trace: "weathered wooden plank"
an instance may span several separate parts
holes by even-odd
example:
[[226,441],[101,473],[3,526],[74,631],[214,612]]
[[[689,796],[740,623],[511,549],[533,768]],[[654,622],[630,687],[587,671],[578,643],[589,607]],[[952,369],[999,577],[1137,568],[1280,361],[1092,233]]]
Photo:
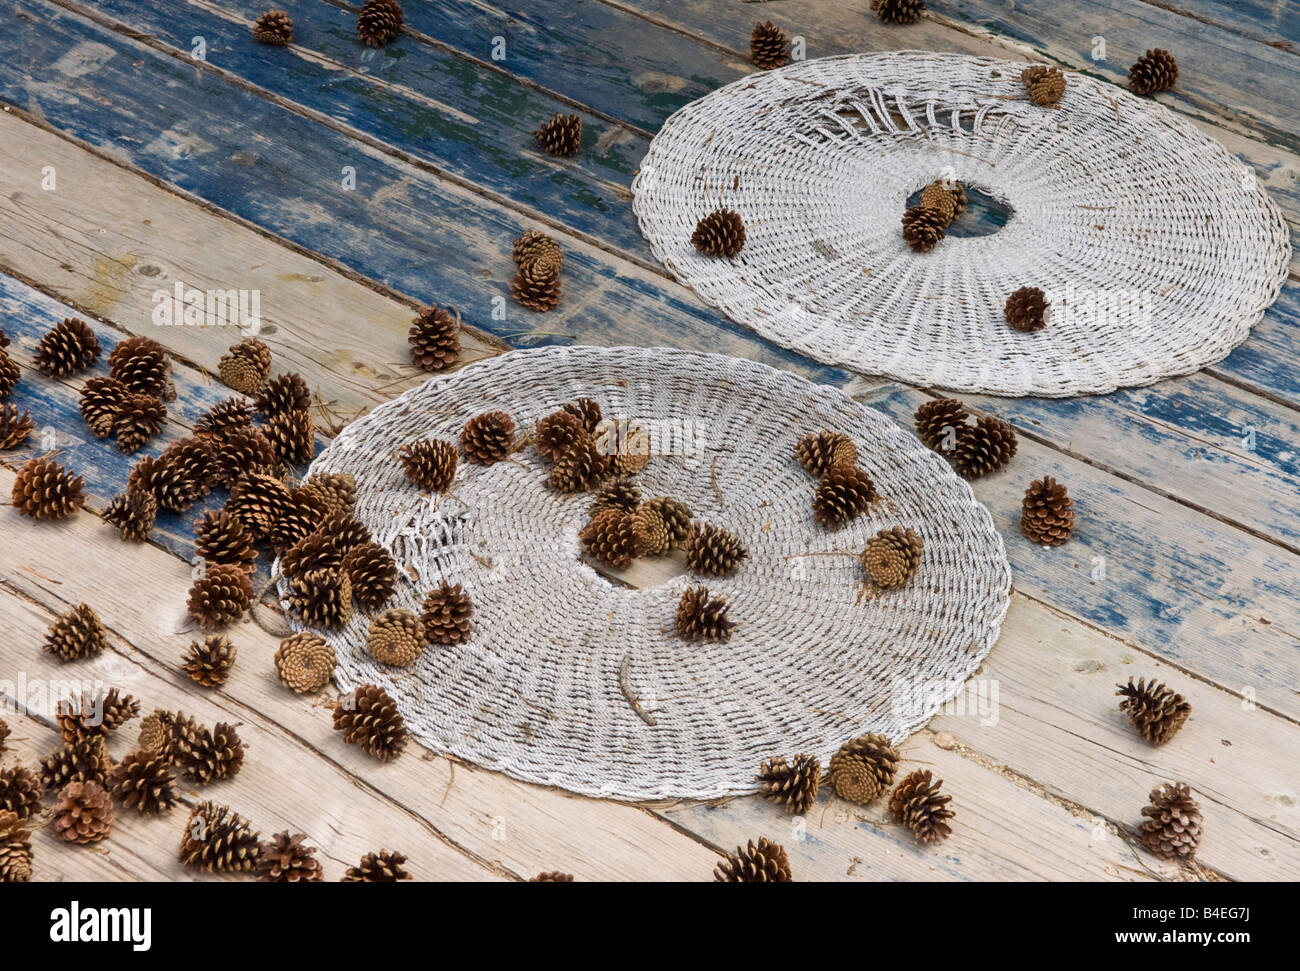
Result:
[[1142,0],[1173,12],[1216,27],[1238,33],[1245,37],[1294,53],[1300,40],[1300,25],[1289,5],[1268,0],[1236,0],[1226,3],[1221,0]]

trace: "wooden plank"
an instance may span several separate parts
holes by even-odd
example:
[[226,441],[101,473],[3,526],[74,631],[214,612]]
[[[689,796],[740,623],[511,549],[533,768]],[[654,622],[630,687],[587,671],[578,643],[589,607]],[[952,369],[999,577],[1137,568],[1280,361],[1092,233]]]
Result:
[[1246,37],[1295,54],[1300,43],[1300,24],[1287,4],[1266,0],[1233,0],[1229,4],[1217,0],[1143,0],[1143,1],[1197,21],[1238,33]]

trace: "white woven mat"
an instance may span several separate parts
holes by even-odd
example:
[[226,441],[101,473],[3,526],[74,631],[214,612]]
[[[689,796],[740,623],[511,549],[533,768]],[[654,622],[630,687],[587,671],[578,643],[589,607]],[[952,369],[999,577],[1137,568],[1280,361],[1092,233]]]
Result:
[[[1060,396],[1110,391],[1196,370],[1226,357],[1273,302],[1286,275],[1291,243],[1282,216],[1246,166],[1184,119],[1153,102],[1092,78],[1070,73],[1060,110],[1042,109],[1023,99],[1019,62],[911,51],[825,58],[747,77],[680,109],[654,138],[633,185],[636,214],[657,258],[706,301],[774,341],[823,361],[916,384],[995,394]],[[1014,210],[1007,224],[991,236],[945,239],[928,255],[909,251],[899,225],[909,195],[940,176],[977,187]],[[742,215],[749,239],[734,260],[700,257],[689,243],[697,219],[720,206]],[[1006,296],[1025,284],[1049,291],[1057,311],[1046,329],[1030,335],[1013,331],[1002,318]]]
[[[414,389],[347,427],[310,469],[353,473],[359,489],[356,513],[407,572],[391,605],[419,611],[420,597],[442,577],[465,584],[476,605],[476,634],[462,646],[428,649],[411,669],[387,668],[371,660],[364,647],[367,620],[359,616],[341,633],[320,632],[337,648],[339,688],[374,681],[394,695],[413,733],[426,745],[520,778],[588,794],[625,798],[712,797],[753,790],[756,767],[766,756],[812,752],[828,759],[843,740],[868,729],[902,739],[956,693],[992,646],[1009,600],[1010,567],[989,515],[944,461],[891,421],[836,391],[761,365],[720,356],[659,349],[569,347],[514,351]],[[732,578],[702,581],[682,574],[645,590],[612,583],[581,560],[577,533],[587,521],[591,495],[559,496],[544,485],[546,469],[531,447],[494,466],[460,465],[450,494],[430,500],[406,482],[392,455],[403,443],[429,435],[455,440],[464,421],[485,410],[506,410],[525,431],[539,418],[582,395],[598,400],[608,418],[639,419],[662,450],[637,479],[645,495],[671,495],[689,504],[697,516],[740,534],[752,556]],[[795,440],[822,427],[851,434],[885,502],[834,534],[816,524],[810,506],[814,484],[792,455]],[[815,554],[839,550],[857,553],[876,530],[909,525],[925,538],[924,562],[909,587],[859,604],[860,567],[853,556]],[[677,601],[685,587],[701,582],[730,599],[737,628],[729,644],[685,643],[672,632]],[[626,655],[629,687],[658,724],[648,725],[632,710],[619,683]]]

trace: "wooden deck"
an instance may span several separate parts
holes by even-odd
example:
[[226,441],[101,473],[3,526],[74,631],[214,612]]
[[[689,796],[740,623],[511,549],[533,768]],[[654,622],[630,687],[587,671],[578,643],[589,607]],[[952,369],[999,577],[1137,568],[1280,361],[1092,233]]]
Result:
[[[1094,399],[970,399],[1017,424],[1022,449],[1011,467],[974,485],[1008,544],[1015,586],[1003,633],[978,677],[998,686],[998,719],[944,712],[902,746],[905,758],[941,776],[958,812],[951,840],[928,850],[869,810],[822,797],[803,830],[757,796],[713,804],[626,806],[532,786],[415,748],[384,766],[339,741],[325,705],[282,690],[270,663],[277,639],[249,620],[232,631],[240,657],[224,689],[200,690],[180,674],[195,511],[162,517],[149,544],[125,544],[99,517],[134,462],[90,435],[75,406],[81,379],[52,382],[29,368],[36,340],[63,316],[92,317],[106,347],[132,332],[160,338],[174,354],[178,395],[156,452],[229,391],[213,376],[232,329],[152,326],[153,292],[173,284],[258,290],[278,368],[301,371],[326,405],[317,416],[323,434],[426,378],[406,362],[405,330],[418,302],[454,303],[469,323],[465,360],[550,342],[669,345],[756,359],[847,390],[903,423],[929,392],[854,375],[779,349],[723,318],[665,275],[636,229],[628,185],[653,133],[676,108],[748,72],[748,29],[762,18],[806,38],[807,56],[918,47],[1054,63],[1117,82],[1146,47],[1168,47],[1180,63],[1179,87],[1158,97],[1252,165],[1294,226],[1300,218],[1300,133],[1288,98],[1300,85],[1300,24],[1283,4],[1205,0],[939,0],[915,27],[884,27],[863,0],[404,0],[408,29],[377,52],[355,42],[353,2],[276,0],[295,20],[295,45],[281,50],[252,43],[248,27],[270,0],[15,0],[0,51],[0,320],[25,375],[12,398],[41,428],[24,449],[0,453],[0,491],[7,495],[20,463],[51,446],[88,481],[89,513],[49,526],[0,508],[0,680],[100,679],[157,706],[240,724],[250,757],[238,777],[184,796],[228,802],[265,833],[301,829],[321,848],[329,880],[371,848],[401,848],[418,879],[518,879],[558,867],[584,880],[707,879],[720,851],[763,834],[787,845],[797,879],[1298,880],[1300,868],[1300,290],[1290,284],[1242,348],[1201,374]],[[44,829],[35,834],[35,879],[193,879],[175,860],[184,812],[155,820],[120,814],[112,838],[91,848],[66,847]],[[1193,787],[1207,816],[1198,866],[1180,869],[1136,849],[1127,835],[1154,784],[1175,779]],[[507,293],[511,241],[527,227],[554,233],[567,250],[565,301],[545,317],[508,303],[507,320],[493,319],[492,299]],[[1174,741],[1158,750],[1137,739],[1115,706],[1114,684],[1133,675],[1164,679],[1191,699],[1194,715]],[[1068,482],[1081,520],[1078,538],[1058,550],[1033,547],[1015,528],[1024,486],[1045,473]],[[52,617],[84,599],[111,627],[111,650],[72,669],[56,666],[39,646]],[[582,114],[585,148],[574,160],[540,155],[529,132],[559,110]],[[9,698],[2,715],[14,729],[4,763],[43,756],[58,739],[47,720],[15,714]],[[1106,38],[1108,60],[1091,60],[1095,37]]]

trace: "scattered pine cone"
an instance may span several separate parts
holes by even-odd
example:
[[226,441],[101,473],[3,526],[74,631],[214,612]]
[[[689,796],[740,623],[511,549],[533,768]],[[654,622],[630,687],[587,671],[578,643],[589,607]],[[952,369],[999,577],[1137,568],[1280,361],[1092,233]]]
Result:
[[780,845],[761,837],[756,845],[751,839],[746,847],[738,847],[735,853],[726,855],[714,870],[714,882],[792,882],[792,875],[786,850]]
[[703,575],[726,576],[736,571],[740,565],[749,555],[740,538],[724,528],[705,523],[693,522],[685,546],[687,568],[692,572]]
[[32,855],[29,831],[21,827],[20,823],[15,814],[0,812],[0,883],[26,882],[30,880],[32,869]]
[[225,509],[238,518],[256,540],[267,539],[275,523],[292,505],[292,498],[288,487],[276,477],[266,473],[252,472],[239,479],[231,488]]
[[79,410],[86,424],[97,437],[103,438],[113,434],[118,412],[125,400],[131,396],[131,391],[122,383],[111,377],[95,377],[87,380],[79,394]]
[[439,587],[429,592],[423,600],[421,621],[424,626],[426,639],[431,643],[447,646],[458,644],[468,639],[473,629],[472,619],[474,611],[473,601],[459,583],[453,586],[444,580]]
[[131,393],[120,405],[115,415],[113,429],[117,436],[117,449],[124,454],[132,454],[159,434],[166,419],[166,407],[162,401],[150,395]]
[[342,570],[322,570],[309,571],[302,575],[290,578],[289,606],[306,626],[335,630],[345,625],[351,618],[352,585],[348,574]]
[[1140,95],[1150,95],[1173,87],[1178,77],[1178,68],[1175,58],[1169,51],[1162,49],[1150,49],[1133,64],[1129,72],[1129,86],[1134,93]]
[[537,422],[534,427],[532,439],[534,446],[543,457],[553,462],[557,462],[575,446],[577,442],[589,435],[581,418],[570,411],[562,409],[548,415]]
[[251,532],[240,518],[225,509],[207,511],[194,523],[196,555],[209,563],[232,564],[249,571],[255,568],[258,557],[258,552]]
[[217,805],[209,800],[196,804],[187,821],[180,846],[179,859],[185,866],[200,867],[211,872],[250,872],[257,863],[260,849],[260,836],[245,819],[225,806]]
[[1021,79],[1031,102],[1040,107],[1057,107],[1066,90],[1066,80],[1064,75],[1058,68],[1041,65],[1034,65],[1024,69],[1021,73]]
[[251,604],[254,592],[248,571],[239,565],[231,564],[211,563],[205,564],[202,574],[191,587],[187,604],[190,616],[205,630],[222,627],[239,619]]
[[958,474],[967,479],[974,479],[990,473],[1005,465],[1016,453],[1018,445],[1017,436],[1009,423],[992,416],[979,417],[976,426],[964,425],[959,430],[952,458]]
[[599,562],[612,569],[626,569],[640,552],[644,544],[643,532],[640,525],[631,514],[617,509],[609,509],[595,515],[578,535],[587,552]]
[[367,649],[373,658],[383,664],[401,667],[407,667],[414,663],[422,653],[426,636],[424,625],[420,618],[408,611],[395,609],[386,612],[371,621],[367,638]]
[[945,237],[948,223],[942,212],[919,204],[908,209],[902,218],[902,232],[905,243],[915,252],[928,253]]
[[693,514],[686,504],[667,496],[659,496],[646,501],[641,507],[642,512],[651,511],[658,515],[664,523],[671,546],[682,546],[690,536]]
[[714,257],[733,257],[741,251],[746,241],[746,230],[741,216],[736,211],[723,208],[710,213],[699,220],[690,241],[698,253]]
[[408,736],[403,717],[397,709],[396,703],[383,688],[369,684],[363,684],[337,702],[333,710],[334,729],[344,731],[344,741],[359,746],[362,750],[384,762],[393,760],[404,750]]
[[372,542],[353,547],[343,558],[342,569],[350,581],[353,598],[366,610],[374,610],[383,606],[392,596],[396,582],[397,568],[393,558],[384,547]]
[[214,484],[230,489],[244,476],[256,473],[270,475],[276,470],[278,463],[275,449],[261,428],[249,426],[242,428],[232,428],[219,437],[210,437],[209,445]]
[[1132,726],[1148,741],[1157,745],[1164,744],[1179,731],[1190,715],[1191,705],[1185,698],[1154,678],[1149,684],[1141,678],[1135,686],[1131,677],[1127,686],[1119,685],[1117,695],[1124,697],[1119,706],[1127,715]]
[[219,376],[225,384],[241,394],[254,395],[260,392],[270,372],[273,357],[268,346],[258,338],[248,338],[228,348],[228,353],[220,358],[218,365]]
[[349,473],[339,473],[322,472],[311,475],[303,484],[303,489],[313,494],[324,503],[331,513],[350,514],[356,502],[356,484],[353,476]]
[[554,156],[569,157],[576,155],[581,146],[582,132],[582,121],[579,115],[557,113],[539,126],[534,135],[542,150]]
[[323,878],[323,869],[320,861],[315,858],[316,848],[305,843],[306,835],[301,833],[292,835],[286,829],[261,845],[257,867],[257,877],[266,882],[321,882]]
[[282,554],[318,529],[329,513],[328,505],[314,493],[304,488],[291,489],[289,504],[274,521],[270,533],[271,547]]
[[924,541],[914,530],[897,527],[886,530],[882,530],[870,539],[860,558],[861,565],[866,574],[877,587],[887,589],[898,587],[908,582],[915,573],[920,564]]
[[49,458],[32,458],[22,466],[15,477],[12,493],[12,504],[20,514],[30,516],[37,520],[65,518],[83,507],[86,501],[83,479],[68,472],[63,466]]
[[[218,475],[211,447],[207,441],[195,436],[188,436],[172,443],[151,463],[145,467],[149,473],[142,475],[138,485],[149,488],[158,502],[160,508],[183,513],[195,502],[207,495]],[[137,469],[144,465],[146,459],[137,464]],[[129,478],[128,487],[133,484]]]
[[242,766],[245,754],[244,746],[234,727],[226,723],[218,723],[211,731],[201,726],[196,726],[196,730],[172,737],[173,763],[181,767],[186,777],[197,784],[202,784],[232,777],[238,773]]
[[764,70],[778,68],[788,64],[790,57],[787,36],[771,22],[757,22],[751,34],[750,43],[751,61],[758,68]]
[[74,318],[68,318],[56,325],[38,342],[35,352],[36,368],[51,378],[62,378],[79,372],[91,366],[99,357],[101,348],[95,333],[84,321]]
[[108,784],[114,796],[125,808],[133,808],[142,815],[157,815],[169,810],[177,801],[175,779],[167,758],[157,752],[142,747],[129,754],[114,766],[108,777]]
[[129,490],[112,498],[103,515],[104,519],[119,530],[122,539],[139,542],[147,539],[155,523],[158,505],[152,494],[139,490]]
[[868,733],[845,742],[830,760],[828,780],[841,798],[862,805],[870,804],[893,783],[900,757],[898,751],[883,734]]
[[8,397],[21,378],[21,368],[4,350],[0,350],[0,399]]
[[216,687],[225,684],[236,657],[237,649],[227,637],[220,635],[209,635],[201,642],[192,642],[182,659],[182,671],[192,680],[204,687]]
[[816,434],[807,434],[795,444],[795,455],[808,473],[819,478],[823,477],[836,464],[855,464],[859,456],[855,445],[847,435],[823,430]]
[[57,792],[70,782],[93,781],[104,785],[111,767],[111,761],[108,754],[105,736],[94,735],[70,744],[65,744],[53,753],[41,760],[41,784],[46,792]]
[[458,454],[455,444],[439,439],[423,439],[402,446],[397,455],[407,479],[421,488],[435,492],[443,492],[449,487],[454,478],[458,461]]
[[437,305],[420,308],[417,318],[413,319],[408,335],[411,359],[414,365],[428,372],[444,370],[459,361],[461,352],[459,316]]
[[262,427],[263,434],[270,444],[276,460],[285,464],[299,466],[309,463],[315,455],[315,426],[309,410],[296,410],[271,416]]
[[161,754],[165,752],[172,719],[171,713],[156,709],[154,712],[142,719],[138,737],[137,747],[150,752]]
[[301,411],[309,411],[311,404],[311,394],[304,378],[296,372],[288,372],[269,380],[255,396],[255,409],[266,418]]
[[890,800],[890,811],[895,821],[904,823],[912,832],[918,842],[929,844],[945,839],[951,834],[951,828],[945,821],[954,817],[955,813],[947,808],[952,796],[939,795],[942,780],[931,783],[931,773],[927,770],[917,770],[908,775],[895,789]]
[[574,876],[560,871],[549,871],[541,873],[534,877],[530,878],[528,882],[575,882]]
[[0,407],[0,450],[10,449],[25,442],[35,428],[35,422],[27,411],[20,412],[17,406],[10,403],[2,403]]
[[666,522],[660,513],[650,507],[641,507],[631,514],[641,543],[637,554],[641,556],[664,556],[670,551],[672,544],[672,535]]
[[876,12],[881,21],[888,24],[910,25],[919,20],[926,7],[924,0],[872,0],[871,9]]
[[170,359],[165,348],[155,340],[141,336],[133,336],[120,342],[108,356],[109,376],[121,383],[134,393],[147,395],[157,398],[174,398],[170,377],[171,370]]
[[[945,440],[951,441],[953,448],[947,451],[955,450],[957,437],[966,425],[969,413],[959,400],[947,398],[939,398],[927,401],[920,406],[914,416],[917,435],[923,443],[933,450],[944,451]],[[952,429],[951,438],[947,432],[948,427]]]
[[491,464],[507,457],[514,449],[516,428],[514,420],[504,411],[494,411],[479,414],[468,420],[463,427],[460,436],[460,444],[468,461],[483,464]]
[[338,661],[333,648],[317,635],[304,631],[292,635],[281,641],[274,658],[277,675],[282,684],[296,693],[302,694],[318,692],[329,682]]
[[795,755],[792,762],[787,762],[786,757],[777,757],[766,760],[761,764],[756,781],[761,782],[760,791],[769,799],[787,808],[795,815],[804,815],[816,801],[820,785],[821,769],[819,760],[810,754]]
[[407,857],[400,853],[381,850],[377,853],[367,853],[361,860],[358,866],[348,868],[340,882],[395,882],[411,880],[412,876],[403,866],[407,861]]
[[251,426],[253,417],[253,406],[246,398],[231,396],[218,402],[207,410],[195,421],[194,428],[195,434],[220,438],[237,429],[243,429]]
[[104,737],[137,716],[140,710],[140,704],[138,700],[114,687],[93,697],[82,696],[76,699],[70,698],[59,703],[56,718],[64,744],[71,744],[95,736]]
[[388,43],[400,34],[404,18],[403,12],[396,0],[365,0],[357,20],[356,29],[358,38],[368,46],[377,47]]
[[1022,533],[1032,541],[1043,545],[1060,546],[1071,538],[1074,526],[1073,500],[1068,497],[1067,488],[1049,476],[1032,482],[1023,498],[1020,525]]
[[569,402],[562,406],[562,410],[570,413],[579,418],[589,434],[594,434],[602,421],[602,412],[599,404],[592,399],[583,397],[574,402]]
[[675,619],[675,628],[678,636],[687,641],[706,640],[725,642],[729,640],[736,625],[728,619],[729,603],[722,597],[710,597],[707,587],[699,586],[686,589],[679,601]]
[[285,46],[292,42],[293,23],[290,17],[284,10],[272,9],[266,11],[258,18],[253,27],[253,37],[257,42],[273,46]]
[[[11,731],[7,723],[0,717],[0,755],[5,751],[6,743]],[[4,333],[0,330],[0,334]]]
[[554,308],[558,303],[562,294],[560,275],[561,264],[553,255],[545,253],[519,267],[510,287],[513,298],[522,305],[534,311],[545,312]]
[[83,845],[101,840],[109,835],[114,818],[112,800],[108,792],[97,782],[71,782],[63,788],[54,807],[52,820],[55,834],[63,840]]
[[515,264],[521,266],[538,258],[543,255],[550,255],[562,266],[564,254],[562,249],[556,240],[541,232],[534,230],[528,230],[513,242],[512,257]]
[[26,820],[39,809],[45,790],[40,778],[27,767],[16,765],[6,769],[0,769],[0,814],[9,813],[15,815],[18,821]]
[[1016,290],[1008,297],[1004,307],[1004,317],[1015,330],[1023,332],[1033,332],[1043,329],[1046,324],[1047,301],[1045,292],[1038,287],[1026,286]]
[[78,603],[68,612],[58,617],[49,630],[43,645],[46,650],[65,662],[93,656],[102,652],[106,645],[106,629],[93,609],[84,603]]
[[945,228],[950,225],[958,213],[956,192],[946,186],[943,180],[934,180],[922,188],[920,199],[920,205],[938,212],[942,216]]
[[1142,815],[1148,818],[1141,823],[1140,834],[1143,845],[1155,855],[1168,859],[1191,859],[1195,855],[1201,836],[1203,822],[1200,807],[1193,798],[1187,785],[1166,783],[1150,792],[1150,805],[1143,808]]
[[591,490],[600,484],[610,473],[608,457],[602,453],[593,438],[586,436],[577,441],[556,463],[548,475],[548,485],[557,491],[565,493]]
[[831,467],[824,475],[814,495],[812,504],[816,520],[826,528],[837,528],[864,512],[876,497],[875,485],[869,476],[855,465],[841,464]]
[[620,477],[607,482],[597,491],[589,510],[589,515],[593,517],[606,510],[616,510],[620,512],[634,512],[641,503],[641,492],[630,478]]
[[290,578],[304,575],[315,570],[340,570],[345,552],[341,549],[338,539],[320,528],[304,538],[284,552],[280,557],[281,573]]

